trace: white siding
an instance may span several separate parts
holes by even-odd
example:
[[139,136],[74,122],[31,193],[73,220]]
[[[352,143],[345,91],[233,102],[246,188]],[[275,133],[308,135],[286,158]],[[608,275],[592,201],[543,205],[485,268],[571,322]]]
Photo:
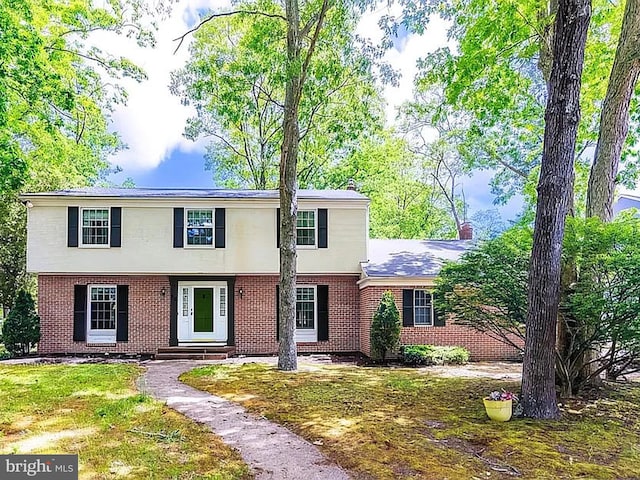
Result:
[[[276,201],[269,205],[253,203],[244,205],[237,201],[230,204],[222,202],[210,203],[203,201],[185,203],[145,201],[91,200],[67,198],[67,205],[86,207],[122,207],[122,246],[118,248],[85,248],[67,247],[67,207],[58,200],[50,205],[40,200],[29,210],[28,231],[28,271],[38,273],[107,273],[218,274],[278,273],[279,254],[276,245]],[[299,209],[328,208],[328,249],[299,249],[298,273],[360,273],[359,263],[367,260],[367,208],[364,201],[353,206],[343,202],[337,205],[300,202]],[[226,207],[226,248],[173,248],[173,206],[193,208]]]

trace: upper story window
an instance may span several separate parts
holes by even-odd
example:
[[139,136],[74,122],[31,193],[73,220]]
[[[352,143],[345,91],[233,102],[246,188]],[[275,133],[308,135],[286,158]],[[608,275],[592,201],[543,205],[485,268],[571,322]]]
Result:
[[433,305],[431,293],[425,290],[414,290],[414,325],[429,326],[433,326]]
[[109,209],[105,208],[82,208],[82,224],[81,233],[82,245],[100,245],[109,246]]
[[214,209],[187,209],[186,212],[185,233],[186,237],[186,245],[191,246],[213,246],[213,231],[213,221]]
[[297,212],[297,246],[316,246],[316,227],[315,210],[302,210]]

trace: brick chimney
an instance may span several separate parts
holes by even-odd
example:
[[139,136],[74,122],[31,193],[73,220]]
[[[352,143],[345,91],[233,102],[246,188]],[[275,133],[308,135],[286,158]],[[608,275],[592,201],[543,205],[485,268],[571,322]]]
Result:
[[346,189],[352,191],[356,191],[356,184],[353,178],[349,179],[348,184]]
[[461,224],[458,232],[460,241],[461,240],[472,240],[473,238],[473,228],[470,222],[465,222]]

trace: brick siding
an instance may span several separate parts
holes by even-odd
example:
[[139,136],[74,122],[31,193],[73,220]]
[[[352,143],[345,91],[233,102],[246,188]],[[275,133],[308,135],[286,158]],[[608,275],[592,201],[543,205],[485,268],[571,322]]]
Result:
[[[39,344],[39,354],[57,353],[156,353],[157,347],[169,346],[170,288],[168,277],[162,276],[72,276],[38,275],[38,308],[41,321],[41,340]],[[84,342],[73,342],[74,296],[74,285],[87,285],[90,284],[129,285],[129,305],[128,342],[118,342],[114,345],[88,345]],[[165,288],[165,296],[160,292]]]
[[[157,348],[169,346],[170,288],[168,276],[81,276],[39,275],[38,280],[38,300],[42,336],[38,351],[43,354],[58,353],[156,353]],[[320,275],[299,275],[298,284],[329,285],[329,341],[297,344],[300,353],[325,352],[361,352],[370,356],[370,344],[369,340],[371,320],[384,291],[391,290],[394,294],[398,308],[402,313],[402,289],[415,287],[392,287],[370,286],[358,291],[358,276]],[[74,285],[102,284],[129,285],[129,341],[108,345],[88,345],[84,342],[73,342]],[[276,287],[279,277],[266,275],[236,276],[234,296],[235,308],[235,341],[237,354],[276,354],[278,349],[276,338]],[[514,349],[486,335],[464,326],[456,325],[449,320],[445,327],[402,327],[401,344],[460,345],[470,350],[473,360],[517,359],[519,355]],[[241,288],[244,295],[238,296]]]
[[[38,279],[39,292],[38,298],[42,337],[39,347],[39,353],[155,353],[158,347],[169,347],[170,288],[168,276],[68,276],[40,275]],[[129,284],[129,342],[119,342],[114,345],[88,345],[84,342],[73,342],[73,324],[74,286],[80,284]],[[277,276],[237,276],[235,287],[235,334],[236,352],[240,354],[277,354],[278,346],[276,339],[276,292]],[[320,284],[329,286],[329,342],[298,343],[298,352],[356,352],[359,344],[358,331],[359,306],[358,299],[357,276],[298,276],[298,284]],[[243,288],[243,298],[238,295],[239,288]],[[163,287],[166,296],[160,295]]]
[[[451,319],[447,319],[444,327],[402,327],[401,334],[401,345],[422,344],[428,344],[444,346],[462,346],[471,352],[471,359],[475,361],[488,360],[516,360],[520,358],[517,350],[510,346],[474,329],[460,325],[456,325]],[[370,355],[371,351],[370,342],[370,327],[373,315],[384,292],[388,290],[392,291],[399,311],[402,317],[402,289],[425,288],[418,286],[395,286],[391,287],[375,286],[368,286],[360,291],[360,351],[366,355]]]
[[[237,276],[235,287],[235,340],[237,354],[275,354],[278,350],[278,344],[276,340],[276,286],[279,280],[278,276]],[[310,343],[298,343],[298,351],[302,353],[319,352],[357,352],[359,347],[358,323],[359,313],[358,290],[357,283],[359,276],[320,276],[298,275],[297,284],[320,285],[328,285],[329,309],[329,341]],[[241,287],[243,291],[243,297],[239,299],[238,292]]]

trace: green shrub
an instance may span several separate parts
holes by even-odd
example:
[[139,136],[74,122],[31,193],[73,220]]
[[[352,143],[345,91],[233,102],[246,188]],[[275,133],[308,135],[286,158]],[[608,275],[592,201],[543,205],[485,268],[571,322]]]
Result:
[[468,362],[470,356],[469,351],[462,347],[452,346],[416,345],[408,345],[403,347],[402,352],[402,359],[404,364],[409,365],[425,365],[464,364]]
[[391,291],[385,291],[382,297],[373,318],[370,335],[371,349],[373,358],[385,362],[387,352],[397,347],[399,342],[401,328],[399,312],[395,303],[394,297]]
[[21,290],[18,294],[15,304],[2,326],[2,340],[7,350],[14,356],[24,355],[28,354],[31,349],[40,340],[40,319],[35,310],[35,305],[32,297],[28,292]]
[[4,360],[9,359],[13,356],[5,349],[4,345],[0,344],[0,360]]

